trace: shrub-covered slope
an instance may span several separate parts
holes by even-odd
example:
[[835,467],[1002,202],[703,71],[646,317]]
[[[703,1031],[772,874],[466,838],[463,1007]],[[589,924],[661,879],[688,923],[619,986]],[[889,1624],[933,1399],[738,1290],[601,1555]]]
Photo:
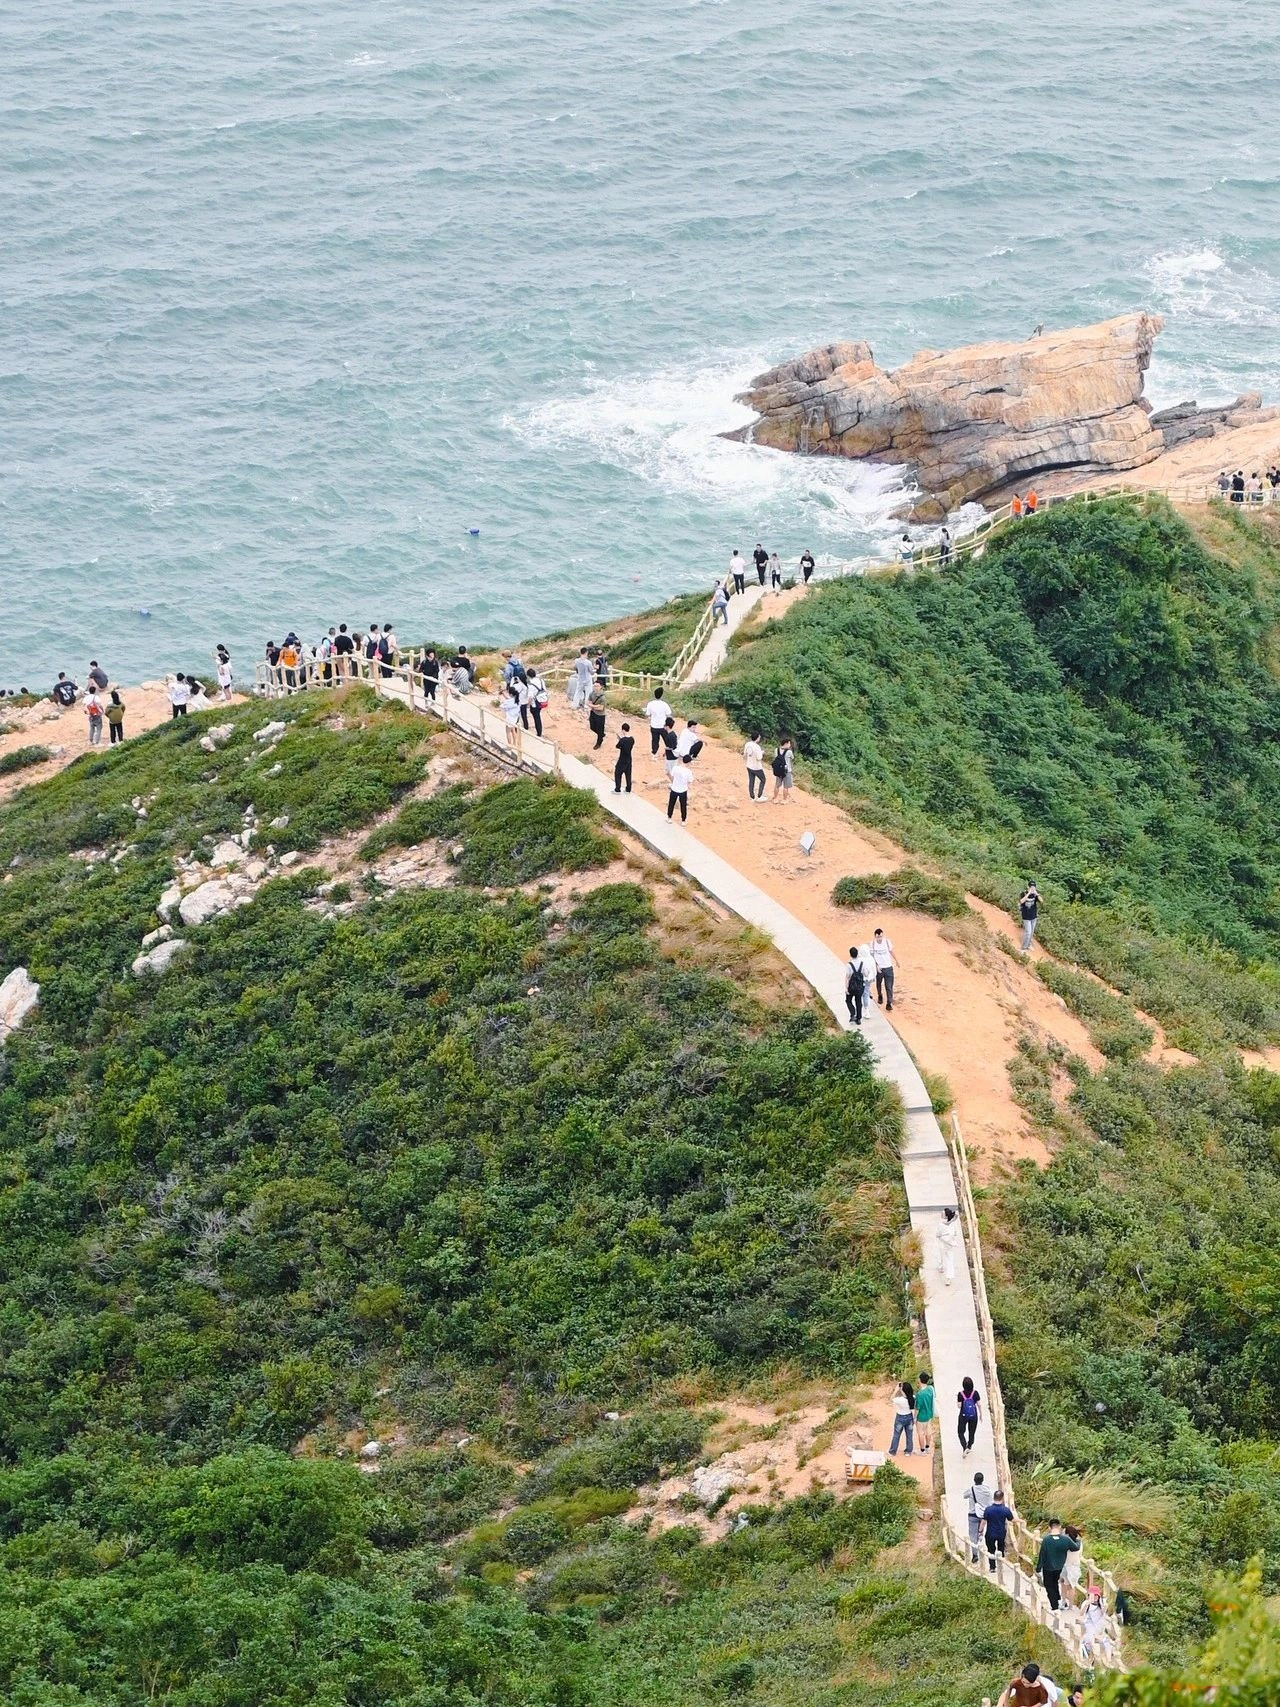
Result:
[[[757,1701],[876,1700],[860,1680],[910,1664],[918,1701],[988,1692],[1020,1645],[1020,1617],[965,1582],[925,1599],[931,1577],[875,1557],[913,1531],[914,1489],[891,1470],[854,1502],[820,1494],[754,1514],[749,1527],[713,1548],[684,1528],[652,1540],[623,1520],[635,1486],[697,1457],[707,1424],[670,1396],[677,1377],[710,1391],[778,1367],[846,1378],[904,1354],[895,1112],[859,1040],[825,1032],[813,1012],[757,1003],[747,985],[665,954],[644,885],[609,882],[560,907],[528,883],[616,857],[593,802],[528,779],[408,802],[374,845],[440,834],[456,852],[452,886],[369,898],[342,917],[305,906],[322,874],[295,868],[230,917],[187,932],[191,947],[160,979],[125,975],[177,856],[238,828],[250,802],[277,846],[309,850],[390,808],[422,774],[426,726],[353,693],[338,703],[283,708],[289,731],[271,755],[251,735],[279,706],[236,711],[232,739],[208,755],[193,720],[77,764],[0,811],[0,972],[27,963],[44,984],[42,1005],[0,1055],[0,1684],[23,1707],[300,1703],[691,1702],[750,1690]],[[371,1430],[390,1442],[376,1476],[358,1473],[349,1447]],[[873,1214],[829,1214],[866,1190]]]
[[[1124,987],[1194,1039],[1280,1034],[1280,984],[1272,971],[1241,977],[1240,964],[1272,957],[1280,945],[1280,686],[1273,667],[1278,553],[1261,533],[1230,561],[1212,554],[1160,500],[1058,506],[997,538],[981,559],[961,562],[946,573],[851,580],[820,589],[734,655],[711,691],[743,726],[791,733],[828,782],[849,790],[863,813],[944,858],[993,896],[1009,902],[1023,879],[1035,875],[1046,895],[1045,939]],[[1216,986],[1215,1015],[1200,1022],[1180,991],[1198,960]]]

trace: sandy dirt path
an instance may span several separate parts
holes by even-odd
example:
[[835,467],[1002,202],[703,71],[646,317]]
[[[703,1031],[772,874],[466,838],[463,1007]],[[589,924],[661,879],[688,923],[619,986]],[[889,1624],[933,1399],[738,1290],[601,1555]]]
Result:
[[[10,732],[0,736],[0,755],[34,744],[50,748],[54,756],[47,761],[0,778],[0,802],[28,784],[48,778],[90,749],[89,721],[81,701],[64,710],[47,699],[26,707],[10,707],[7,701],[0,700],[0,725],[12,725]],[[117,688],[126,707],[125,732],[128,740],[168,720],[172,713],[164,681],[151,681],[132,687]],[[192,707],[192,715],[206,716],[220,707],[221,701],[208,701]],[[101,747],[105,752],[110,737],[104,724]],[[243,696],[234,696],[231,704],[242,703]]]
[[[943,1073],[951,1086],[966,1142],[977,1151],[976,1174],[983,1180],[1025,1157],[1042,1163],[1047,1157],[1012,1097],[1006,1067],[1024,1030],[1055,1039],[1097,1068],[1102,1063],[1084,1028],[1029,970],[994,944],[993,931],[1015,936],[1016,924],[994,907],[969,897],[978,919],[945,926],[923,915],[882,908],[852,911],[834,906],[830,894],[839,877],[889,871],[914,860],[886,837],[855,822],[845,812],[799,786],[789,802],[749,802],[742,756],[722,742],[709,739],[694,768],[688,825],[692,832],[783,905],[838,953],[867,940],[877,923],[886,929],[901,962],[893,1020],[922,1070]],[[610,710],[605,746],[597,756],[585,720],[556,693],[547,717],[547,732],[567,750],[612,771],[613,743],[625,714]],[[636,788],[665,807],[667,788],[663,765],[651,756],[644,717],[628,716],[637,739]],[[812,855],[802,852],[799,837],[808,830],[817,837]]]

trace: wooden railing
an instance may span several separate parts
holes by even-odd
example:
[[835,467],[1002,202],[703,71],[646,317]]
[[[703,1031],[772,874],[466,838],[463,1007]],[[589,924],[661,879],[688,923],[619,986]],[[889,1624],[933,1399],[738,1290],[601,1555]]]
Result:
[[[996,1583],[1035,1619],[1053,1632],[1080,1663],[1107,1669],[1123,1669],[1120,1622],[1116,1614],[1118,1587],[1112,1574],[1086,1555],[1082,1555],[1082,1583],[1101,1592],[1103,1617],[1100,1629],[1089,1638],[1083,1632],[1080,1609],[1052,1609],[1034,1574],[1043,1534],[1018,1517],[1009,1525],[1008,1558],[997,1558]],[[1007,1439],[1006,1417],[999,1378],[996,1337],[988,1299],[980,1233],[967,1156],[958,1118],[953,1112],[947,1133],[976,1305],[989,1417],[995,1450],[997,1476],[1008,1500],[1012,1501],[1013,1481]],[[944,1544],[949,1555],[976,1576],[989,1575],[987,1559],[973,1563],[971,1542],[953,1530],[943,1510]]]

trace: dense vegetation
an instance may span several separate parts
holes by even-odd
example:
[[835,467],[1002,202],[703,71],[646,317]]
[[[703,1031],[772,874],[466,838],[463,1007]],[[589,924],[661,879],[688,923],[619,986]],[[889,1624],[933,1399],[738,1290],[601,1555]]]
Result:
[[[1263,525],[1239,518],[1231,557],[1211,554],[1162,502],[1115,501],[1056,507],[999,537],[980,560],[967,559],[947,572],[852,580],[825,586],[734,654],[712,691],[742,726],[793,734],[821,777],[852,794],[859,811],[946,860],[965,881],[1009,906],[1020,882],[1034,875],[1046,894],[1043,941],[1129,993],[1191,1046],[1280,1034],[1280,978],[1270,962],[1280,944],[1280,772],[1275,761],[1280,705],[1273,650],[1280,555]],[[1192,997],[1201,974],[1213,985],[1210,1012]]]
[[[890,1469],[857,1501],[820,1494],[753,1512],[747,1526],[712,1548],[684,1528],[651,1538],[624,1519],[636,1486],[697,1458],[707,1421],[671,1396],[677,1381],[708,1392],[777,1367],[843,1378],[896,1365],[904,1354],[897,1117],[860,1041],[663,953],[645,888],[606,883],[566,909],[511,886],[615,857],[592,801],[528,780],[410,800],[376,832],[380,846],[432,834],[458,849],[451,888],[370,897],[336,919],[307,908],[322,873],[301,868],[264,886],[250,906],[189,934],[191,949],[162,979],[125,976],[176,857],[238,828],[250,802],[276,845],[323,853],[325,837],[388,811],[423,773],[424,725],[355,691],[336,703],[245,708],[216,754],[201,751],[196,719],[80,762],[0,813],[0,858],[14,865],[0,905],[0,970],[27,963],[43,984],[41,1007],[0,1056],[0,1688],[21,1707],[291,1704],[689,1702],[747,1694],[766,1702],[879,1699],[874,1680],[909,1668],[919,1702],[987,1693],[1023,1641],[1019,1615],[974,1587],[876,1557],[914,1529],[914,1488]],[[378,1475],[360,1475],[350,1454],[369,1433],[388,1441]],[[252,736],[273,715],[290,726],[271,752]]]
[[9,775],[43,763],[53,757],[51,749],[44,745],[32,744],[13,749],[0,755],[0,776]]

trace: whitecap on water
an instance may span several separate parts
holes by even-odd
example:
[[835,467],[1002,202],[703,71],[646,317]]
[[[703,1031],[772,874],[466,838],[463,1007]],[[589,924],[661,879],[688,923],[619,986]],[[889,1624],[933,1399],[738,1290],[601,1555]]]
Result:
[[522,415],[508,417],[503,425],[530,444],[588,450],[602,463],[622,469],[670,495],[699,500],[726,511],[737,525],[774,526],[801,521],[859,547],[867,535],[882,536],[905,492],[900,470],[824,457],[803,457],[722,438],[720,434],[750,424],[754,414],[733,399],[770,361],[764,356],[727,358],[692,368],[669,368],[645,374],[589,380],[579,391],[538,404]]

